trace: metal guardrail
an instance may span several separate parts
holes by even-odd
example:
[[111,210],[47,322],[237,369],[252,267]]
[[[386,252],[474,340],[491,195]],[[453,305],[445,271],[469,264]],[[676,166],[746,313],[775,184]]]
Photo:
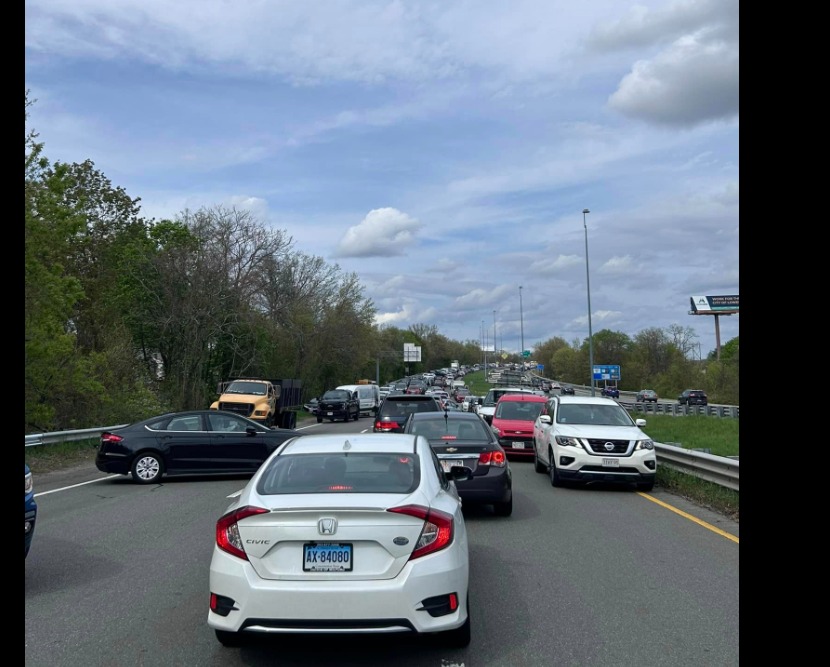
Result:
[[724,487],[739,491],[739,461],[733,458],[717,456],[703,452],[683,448],[676,443],[655,443],[655,448],[657,452],[658,463],[678,470]]
[[126,426],[127,424],[122,425],[85,429],[61,431],[49,433],[31,434],[25,436],[25,447],[62,443],[63,442],[86,440],[98,436],[102,433],[109,430]]
[[[659,464],[668,466],[699,478],[739,492],[739,461],[733,458],[716,456],[705,452],[682,448],[678,443],[654,443]],[[53,444],[65,442],[85,440],[98,436],[105,431],[126,426],[124,425],[36,434],[25,435],[25,447]]]

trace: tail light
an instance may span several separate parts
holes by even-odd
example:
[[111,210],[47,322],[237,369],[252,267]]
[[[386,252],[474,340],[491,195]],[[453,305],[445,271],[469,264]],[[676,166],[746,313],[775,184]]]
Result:
[[101,433],[101,444],[120,444],[123,440],[122,436],[107,432]]
[[490,465],[500,467],[504,467],[506,464],[506,457],[504,451],[486,451],[480,453],[479,458],[478,465]]
[[374,426],[375,429],[379,431],[385,431],[397,429],[402,429],[401,425],[394,421],[388,421],[376,420]]
[[410,556],[411,560],[439,551],[447,547],[452,543],[454,535],[454,520],[450,514],[418,505],[407,505],[391,508],[386,511],[412,516],[423,520],[424,524],[414,549]]
[[250,516],[261,514],[270,512],[268,509],[250,506],[246,506],[223,515],[217,522],[216,527],[216,544],[222,550],[232,555],[244,560],[248,560],[247,555],[242,544],[237,522]]

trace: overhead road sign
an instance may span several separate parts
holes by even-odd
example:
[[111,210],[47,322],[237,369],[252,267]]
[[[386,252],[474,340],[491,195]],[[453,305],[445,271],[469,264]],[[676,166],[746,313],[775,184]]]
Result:
[[620,365],[594,365],[592,371],[594,380],[620,380]]

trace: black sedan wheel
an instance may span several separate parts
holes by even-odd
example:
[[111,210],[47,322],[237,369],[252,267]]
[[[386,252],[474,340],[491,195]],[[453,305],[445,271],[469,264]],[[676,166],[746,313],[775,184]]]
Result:
[[164,470],[162,459],[157,453],[145,452],[138,455],[132,464],[131,473],[133,479],[136,483],[145,484],[155,483],[159,481],[163,474]]
[[512,493],[509,500],[505,502],[494,503],[494,512],[496,516],[506,517],[512,515],[513,506]]

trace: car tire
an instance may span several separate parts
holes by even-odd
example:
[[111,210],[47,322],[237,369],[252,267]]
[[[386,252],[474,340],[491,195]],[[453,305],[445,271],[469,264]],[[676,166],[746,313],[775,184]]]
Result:
[[555,464],[554,456],[552,450],[549,450],[549,468],[548,468],[551,484],[554,487],[558,488],[564,486],[560,476]]
[[540,461],[538,457],[538,451],[534,442],[534,468],[535,472],[541,474],[546,472],[546,468]]
[[323,421],[321,417],[317,417],[317,423],[322,423],[322,421]]
[[638,483],[637,486],[637,490],[647,492],[649,492],[653,490],[655,482],[652,480],[648,482]]
[[461,627],[441,633],[442,643],[446,646],[452,648],[465,648],[470,645],[471,637],[471,625],[469,601],[469,595],[467,598],[467,618]]
[[513,510],[513,505],[512,492],[509,500],[505,502],[494,503],[494,512],[496,516],[507,517],[511,515]]
[[241,646],[245,643],[243,637],[237,632],[225,631],[216,629],[215,634],[218,641],[225,647],[237,647]]
[[360,417],[360,412],[359,410],[355,413],[354,417],[354,421],[358,421]]
[[160,455],[152,452],[141,452],[134,460],[131,467],[131,475],[134,482],[141,484],[146,484],[157,483],[163,475],[164,471],[164,465]]

